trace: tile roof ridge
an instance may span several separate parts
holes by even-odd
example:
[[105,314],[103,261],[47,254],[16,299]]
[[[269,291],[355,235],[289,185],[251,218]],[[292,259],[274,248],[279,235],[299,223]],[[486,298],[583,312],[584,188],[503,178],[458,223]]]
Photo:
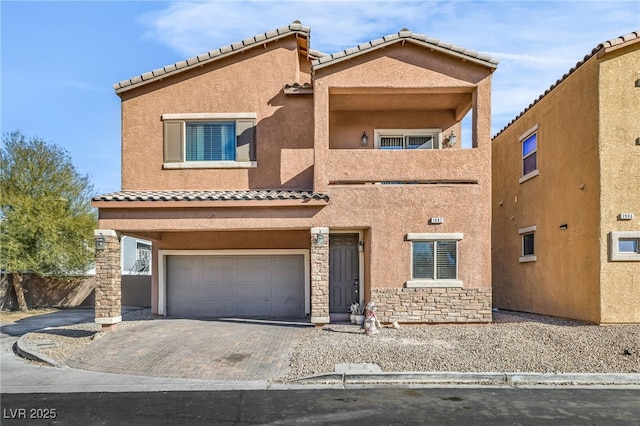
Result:
[[603,42],[598,45],[593,51],[597,51],[601,49],[618,45],[633,41],[636,39],[640,38],[640,30],[637,30],[630,33],[625,34]]
[[269,200],[284,199],[311,199],[326,200],[330,197],[325,193],[321,193],[303,189],[287,189],[279,188],[277,189],[252,189],[230,190],[130,190],[107,193],[93,197],[91,201],[207,201],[246,200],[265,199]]
[[114,84],[113,87],[117,94],[140,84],[171,74],[182,71],[187,68],[200,64],[213,61],[252,47],[296,33],[301,33],[309,37],[311,28],[302,24],[299,20],[295,20],[291,24],[269,31],[267,31],[245,39],[195,56],[130,78]]
[[401,30],[395,33],[376,39],[330,54],[320,57],[312,61],[312,66],[316,67],[325,65],[335,60],[341,60],[352,55],[364,53],[371,49],[375,49],[393,43],[406,40],[429,46],[445,52],[470,59],[479,61],[491,66],[495,67],[499,61],[487,54],[482,53],[433,38],[423,34],[415,33],[406,28],[402,28]]
[[501,134],[547,95],[590,59],[610,47],[631,42],[640,41],[640,29],[627,34],[599,43],[589,54],[585,55],[583,59],[575,64],[573,67],[547,89],[532,102],[514,118],[492,137],[492,140]]

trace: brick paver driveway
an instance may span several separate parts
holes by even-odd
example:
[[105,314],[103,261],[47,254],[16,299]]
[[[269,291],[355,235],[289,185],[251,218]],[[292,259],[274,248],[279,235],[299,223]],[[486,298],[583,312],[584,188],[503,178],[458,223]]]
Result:
[[131,375],[217,380],[272,380],[286,375],[289,370],[289,357],[300,338],[301,331],[312,324],[273,321],[164,319],[157,319],[139,323],[105,335],[72,356],[66,363],[70,367],[88,370]]

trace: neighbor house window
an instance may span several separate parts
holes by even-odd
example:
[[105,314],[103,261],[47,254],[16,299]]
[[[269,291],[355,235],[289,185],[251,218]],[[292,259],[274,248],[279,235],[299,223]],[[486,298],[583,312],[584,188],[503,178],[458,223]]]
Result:
[[150,268],[151,258],[151,245],[139,242],[137,242],[136,247],[136,265],[138,273],[143,272],[149,272]]
[[223,168],[256,167],[255,156],[255,133],[256,113],[232,113],[228,114],[212,113],[202,113],[200,114],[164,114],[162,118],[164,123],[164,162],[163,167],[167,169],[178,168]]
[[522,176],[520,179],[520,183],[521,183],[539,174],[538,170],[537,153],[537,124],[520,137],[522,156]]
[[407,287],[462,287],[462,282],[458,280],[458,241],[462,239],[462,234],[455,233],[451,234],[442,234],[436,233],[422,234],[407,234],[406,240],[411,241],[411,280],[407,281]]
[[419,149],[440,149],[440,129],[374,129],[376,147],[379,149],[390,150]]
[[520,262],[530,262],[538,260],[535,254],[535,236],[536,226],[531,226],[518,230],[521,237],[521,255],[519,259]]
[[618,231],[616,232],[612,232],[610,236],[610,261],[640,261],[640,231]]

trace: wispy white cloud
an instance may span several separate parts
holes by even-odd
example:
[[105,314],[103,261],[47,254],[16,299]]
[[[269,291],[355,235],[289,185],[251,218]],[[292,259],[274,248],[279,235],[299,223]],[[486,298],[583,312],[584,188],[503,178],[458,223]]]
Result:
[[263,1],[223,1],[173,2],[163,9],[140,18],[150,28],[145,37],[167,46],[186,58],[286,25],[297,19],[312,27],[311,48],[331,53],[396,32],[405,27],[415,32],[490,54],[501,61],[493,79],[493,127],[500,129],[601,42],[640,28],[640,4],[636,1],[350,1],[300,1],[279,2]]

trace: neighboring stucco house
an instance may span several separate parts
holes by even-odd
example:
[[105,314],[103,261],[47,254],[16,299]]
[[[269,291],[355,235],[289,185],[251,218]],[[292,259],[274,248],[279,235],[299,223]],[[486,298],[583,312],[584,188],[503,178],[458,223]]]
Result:
[[[491,322],[490,198],[491,194],[490,108],[491,76],[498,62],[485,55],[405,30],[329,56],[310,49],[310,27],[295,23],[115,84],[122,103],[122,192],[95,197],[92,204],[99,209],[100,231],[107,243],[97,251],[99,290],[96,294],[96,321],[107,326],[120,320],[118,285],[119,234],[152,240],[152,310],[154,314],[187,317],[244,316],[308,316],[312,323],[324,324],[344,318],[353,302],[375,302],[382,322]],[[468,113],[471,117],[471,148],[461,149],[462,120]]]
[[492,144],[493,190],[493,279],[494,307],[577,319],[601,324],[640,323],[640,31],[603,42],[494,137]]

